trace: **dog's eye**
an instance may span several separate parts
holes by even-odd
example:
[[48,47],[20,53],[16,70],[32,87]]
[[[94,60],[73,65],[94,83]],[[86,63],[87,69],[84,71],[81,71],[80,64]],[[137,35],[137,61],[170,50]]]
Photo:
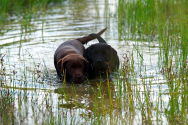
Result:
[[74,65],[70,66],[73,68],[77,68],[78,67]]
[[83,65],[76,64],[78,65],[72,65],[71,67],[75,69],[78,68],[79,68]]

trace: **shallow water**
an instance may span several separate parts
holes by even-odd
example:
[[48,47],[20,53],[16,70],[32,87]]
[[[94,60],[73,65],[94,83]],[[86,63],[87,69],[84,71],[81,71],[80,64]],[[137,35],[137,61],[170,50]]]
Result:
[[[116,104],[117,99],[112,95],[119,90],[115,81],[110,88],[111,94],[109,95],[108,86],[98,87],[100,83],[77,85],[64,85],[57,79],[53,61],[53,55],[57,47],[64,41],[86,35],[89,33],[95,33],[108,26],[107,31],[102,36],[111,46],[117,50],[121,62],[123,62],[123,58],[126,53],[129,57],[133,53],[136,74],[138,83],[132,81],[133,87],[135,83],[141,93],[144,89],[142,82],[144,80],[145,84],[149,84],[148,88],[152,93],[151,97],[154,106],[157,99],[159,88],[164,92],[169,88],[165,83],[166,81],[161,72],[161,69],[158,65],[160,47],[157,42],[144,41],[124,40],[119,39],[118,28],[117,8],[118,4],[118,0],[99,0],[93,1],[89,0],[85,0],[84,4],[80,3],[81,2],[66,1],[62,4],[51,8],[43,15],[37,18],[31,20],[29,28],[23,27],[16,19],[10,24],[6,25],[8,31],[0,36],[0,48],[1,58],[3,58],[1,69],[5,68],[1,74],[0,78],[2,87],[0,87],[0,90],[6,92],[8,91],[13,94],[14,120],[12,121],[16,124],[45,124],[52,122],[66,124],[92,124],[96,123],[97,116],[99,111],[101,117],[105,117],[105,121],[101,123],[114,124],[111,120],[111,113],[115,114],[117,120],[117,124],[121,124],[122,120],[130,117],[127,113],[127,109],[123,109]],[[136,108],[136,113],[138,113],[130,123],[135,124],[142,124],[138,121],[141,121],[140,110]],[[165,106],[168,102],[168,95],[163,95],[163,102]],[[161,114],[161,123],[167,123],[166,118]],[[88,43],[85,47],[97,42],[96,40],[95,40]],[[102,89],[102,96],[99,95]],[[111,100],[114,105],[110,105]],[[116,81],[116,77],[112,80]],[[157,119],[153,119],[154,122]]]

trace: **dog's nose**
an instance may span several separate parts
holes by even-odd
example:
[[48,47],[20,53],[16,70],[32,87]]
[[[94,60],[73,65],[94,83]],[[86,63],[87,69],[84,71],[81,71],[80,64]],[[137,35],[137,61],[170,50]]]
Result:
[[96,61],[94,65],[94,68],[98,71],[106,71],[108,67],[107,63],[106,63],[103,61]]
[[84,82],[84,77],[81,75],[77,75],[74,80],[76,84],[77,83],[81,83]]

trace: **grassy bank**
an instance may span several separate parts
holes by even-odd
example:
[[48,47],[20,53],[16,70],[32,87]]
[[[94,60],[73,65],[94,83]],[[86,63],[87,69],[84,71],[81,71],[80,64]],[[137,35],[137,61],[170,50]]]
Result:
[[0,13],[2,17],[2,15],[6,16],[13,15],[18,15],[29,12],[37,11],[45,9],[51,4],[51,5],[55,4],[59,2],[61,2],[64,0],[15,0],[14,2],[10,0],[0,0]]
[[13,21],[20,22],[22,28],[28,29],[28,27],[31,27],[31,23],[30,25],[32,19],[39,16],[44,15],[46,11],[49,7],[62,2],[63,0],[13,0],[15,1],[9,0],[0,0],[0,34],[2,34],[5,32],[7,32],[7,28],[4,28],[5,26]]

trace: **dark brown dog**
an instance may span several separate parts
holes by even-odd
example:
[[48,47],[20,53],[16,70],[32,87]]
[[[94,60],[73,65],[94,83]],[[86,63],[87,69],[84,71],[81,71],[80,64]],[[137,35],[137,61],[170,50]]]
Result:
[[[90,34],[90,35],[76,39],[67,41],[61,44],[56,50],[54,56],[54,63],[57,73],[60,78],[64,77],[65,78],[67,82],[74,83],[81,83],[85,80],[87,68],[88,61],[83,57],[83,53],[85,49],[83,45],[84,44],[96,38],[95,35]],[[106,29],[106,28],[102,30],[96,35],[101,35]]]

